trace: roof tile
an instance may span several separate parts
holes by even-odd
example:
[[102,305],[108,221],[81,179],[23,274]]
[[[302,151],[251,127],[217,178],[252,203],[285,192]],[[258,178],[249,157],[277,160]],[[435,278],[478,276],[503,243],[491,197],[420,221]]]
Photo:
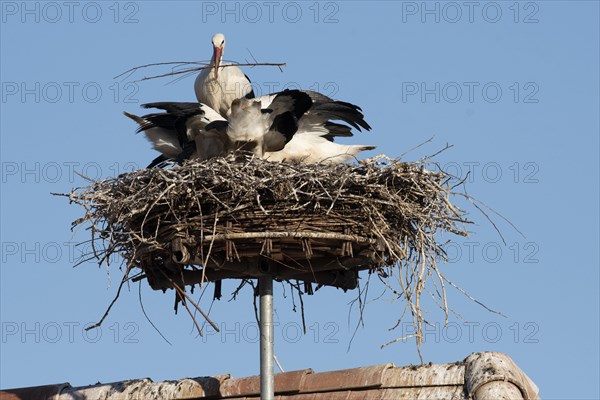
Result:
[[386,370],[393,368],[393,364],[389,363],[380,365],[320,373],[316,374],[307,375],[302,383],[301,392],[316,392],[333,391],[343,389],[360,389],[380,387],[383,381],[383,376]]
[[[256,396],[260,394],[260,379],[258,375],[245,378],[228,379],[223,382],[219,391],[220,395],[225,398],[238,396]],[[312,369],[301,370],[275,374],[274,377],[274,385],[276,394],[291,393],[298,393],[301,389],[302,382],[306,376],[313,373]]]
[[387,371],[384,378],[383,386],[388,387],[448,386],[457,385],[463,386],[465,379],[465,372],[464,363],[454,363],[452,364],[438,364],[417,366],[405,367],[396,367]]
[[0,400],[10,400],[33,399],[45,399],[55,395],[61,392],[65,388],[71,386],[67,383],[62,384],[56,384],[14,389],[4,390],[0,391]]

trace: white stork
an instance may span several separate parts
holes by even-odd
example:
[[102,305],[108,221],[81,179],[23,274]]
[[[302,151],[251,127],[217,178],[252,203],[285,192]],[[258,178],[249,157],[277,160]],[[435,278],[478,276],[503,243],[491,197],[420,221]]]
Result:
[[125,115],[135,121],[139,126],[136,132],[144,132],[147,138],[153,145],[154,149],[162,153],[147,167],[150,168],[169,159],[181,161],[187,158],[196,158],[203,160],[224,155],[229,147],[227,135],[215,130],[209,130],[205,127],[210,123],[225,120],[218,113],[206,105],[199,103],[165,102],[142,104],[143,108],[158,108],[166,112],[149,114],[141,117],[125,112]]
[[349,103],[337,102],[317,93],[295,90],[286,90],[279,93],[262,97],[258,99],[238,99],[233,102],[228,120],[210,124],[207,128],[218,129],[227,135],[231,146],[230,151],[241,150],[249,151],[259,157],[275,161],[288,161],[310,163],[324,162],[333,163],[341,163],[356,157],[361,151],[374,149],[374,146],[334,144],[332,139],[337,136],[352,136],[351,127],[330,121],[341,120],[358,129],[370,129],[358,107]]
[[312,103],[309,96],[299,90],[286,90],[276,95],[267,108],[263,108],[259,100],[242,98],[236,100],[232,103],[226,133],[232,146],[230,150],[247,150],[262,158],[266,152],[280,151],[298,130],[298,121],[310,107]]
[[365,120],[360,107],[347,102],[335,101],[317,92],[303,91],[312,99],[310,108],[299,118],[297,131],[281,151],[266,153],[264,158],[273,161],[281,161],[311,163],[342,163],[356,158],[362,151],[375,149],[375,146],[359,145],[347,145],[332,142],[335,137],[347,136],[353,136],[351,127],[347,125],[331,122],[335,120],[343,121],[360,131],[361,129],[370,130],[371,128]]
[[224,117],[228,116],[231,105],[234,100],[244,97],[252,98],[254,95],[249,78],[236,66],[229,66],[225,67],[221,66],[225,44],[225,36],[221,33],[217,33],[212,37],[213,53],[210,63],[210,67],[202,70],[195,81],[194,87],[196,96],[198,101],[207,105],[218,112]]

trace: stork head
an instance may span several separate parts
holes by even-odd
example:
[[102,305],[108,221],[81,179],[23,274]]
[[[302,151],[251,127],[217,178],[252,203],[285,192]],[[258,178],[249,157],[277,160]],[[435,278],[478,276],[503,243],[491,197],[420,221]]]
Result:
[[217,33],[212,36],[213,52],[214,68],[215,74],[215,78],[218,78],[218,69],[222,60],[224,47],[225,47],[225,36],[221,33]]

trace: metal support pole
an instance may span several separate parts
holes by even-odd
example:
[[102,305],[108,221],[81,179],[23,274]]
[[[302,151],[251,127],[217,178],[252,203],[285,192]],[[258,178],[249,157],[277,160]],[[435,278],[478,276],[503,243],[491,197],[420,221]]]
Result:
[[261,400],[274,400],[274,352],[273,348],[274,344],[273,323],[273,280],[271,276],[264,276],[259,278],[260,312],[260,384]]

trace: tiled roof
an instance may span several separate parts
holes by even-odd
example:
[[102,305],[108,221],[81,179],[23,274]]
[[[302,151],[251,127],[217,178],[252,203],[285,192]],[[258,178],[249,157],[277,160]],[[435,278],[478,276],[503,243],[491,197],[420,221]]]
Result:
[[[435,399],[439,400],[448,399],[456,400],[465,399],[481,400],[486,399],[537,400],[538,388],[514,363],[510,357],[501,353],[473,353],[463,361],[455,363],[400,367],[388,364],[335,371],[315,373],[311,369],[275,374],[276,400],[361,400],[382,399],[396,400]],[[0,400],[73,400],[78,399],[97,400],[208,399],[257,399],[259,395],[259,377],[233,378],[228,375],[210,377],[186,378],[173,381],[155,382],[149,379],[134,380],[80,387],[71,387],[69,383],[0,391]]]

